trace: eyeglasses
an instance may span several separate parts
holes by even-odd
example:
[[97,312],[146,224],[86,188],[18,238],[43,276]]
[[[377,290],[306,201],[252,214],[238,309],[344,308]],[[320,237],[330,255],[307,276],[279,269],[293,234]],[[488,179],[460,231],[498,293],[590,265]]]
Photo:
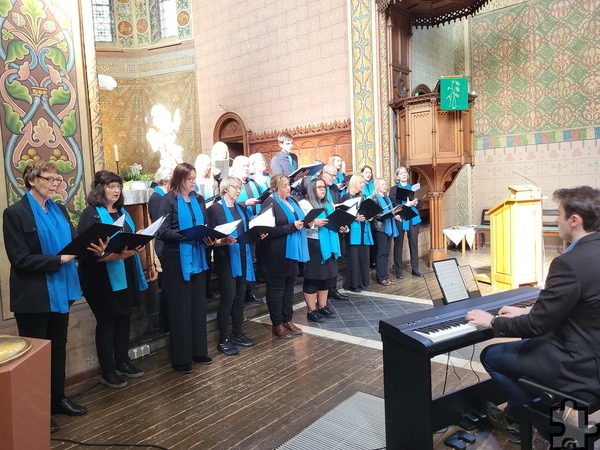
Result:
[[124,186],[118,185],[110,185],[106,186],[106,188],[113,192],[122,191],[123,187]]
[[63,182],[64,181],[62,177],[61,176],[57,177],[49,177],[41,176],[41,175],[37,177],[46,180],[48,183],[53,184],[59,184]]
[[325,190],[326,188],[326,186],[322,185],[318,185],[320,186],[316,186],[316,189]]
[[337,175],[338,174],[334,174],[324,171],[323,172],[323,173],[328,175],[332,177],[336,177]]
[[234,189],[235,190],[240,190],[240,192],[242,188],[240,187],[242,186],[237,186],[231,185],[229,187]]

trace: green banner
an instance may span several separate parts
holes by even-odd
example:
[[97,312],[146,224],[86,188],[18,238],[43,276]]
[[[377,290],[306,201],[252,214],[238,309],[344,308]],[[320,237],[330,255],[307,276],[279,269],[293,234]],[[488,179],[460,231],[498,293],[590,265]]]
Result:
[[468,110],[468,79],[465,77],[460,77],[450,78],[440,78],[440,110]]

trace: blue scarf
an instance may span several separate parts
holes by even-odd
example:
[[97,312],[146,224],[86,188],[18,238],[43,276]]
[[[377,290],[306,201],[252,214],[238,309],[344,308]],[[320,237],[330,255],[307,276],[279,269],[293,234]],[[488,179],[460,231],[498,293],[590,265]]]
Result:
[[[229,251],[230,264],[232,277],[237,277],[242,275],[241,255],[240,244],[236,242],[237,243],[230,244],[228,249]],[[251,249],[249,244],[245,244],[246,270],[245,279],[248,281],[255,281],[255,276],[252,261]],[[234,218],[224,199],[221,199],[221,203],[225,216],[227,222],[233,222]],[[236,210],[241,217],[244,231],[247,231],[247,225],[245,217],[242,210],[239,205],[234,204]],[[231,235],[234,237],[238,237],[238,233],[237,228]]]
[[361,222],[354,220],[350,225],[350,245],[373,245],[374,243],[372,235],[371,226],[369,222]]
[[[264,191],[260,191],[258,183],[254,180],[248,177],[245,182],[242,182],[242,189],[238,198],[238,202],[243,202],[250,198],[256,198]],[[245,207],[249,217],[251,218],[260,213],[261,209],[261,204],[257,204],[253,206],[247,206]],[[247,188],[249,186],[252,196],[248,195]]]
[[[319,242],[322,259],[322,264],[333,256],[335,260],[340,257],[341,253],[340,248],[340,241],[338,233],[333,231],[326,227],[319,227],[318,230]],[[317,217],[320,218],[326,218],[327,215],[331,214],[334,210],[333,206],[328,201],[324,205],[326,210]]]
[[[338,172],[334,180],[334,184],[338,185],[336,184],[344,183],[345,179],[345,177],[344,173],[340,170],[338,170]],[[344,195],[346,191],[346,188],[342,188],[344,189],[339,189],[340,195],[340,197]]]
[[[396,221],[394,217],[392,217],[384,220],[384,231],[387,236],[395,237],[399,235],[399,232],[396,225]],[[384,209],[384,215],[392,211],[392,207],[391,209],[392,203],[388,196],[382,197],[378,194],[376,194],[377,201]]]
[[374,187],[374,183],[372,179],[368,182],[366,183],[363,189],[363,197],[365,198],[369,197],[373,194],[375,190]]
[[[57,255],[59,251],[71,242],[72,238],[70,226],[66,218],[56,203],[50,199],[46,201],[46,212],[42,208],[28,190],[26,195],[32,210],[43,255]],[[50,303],[50,311],[58,313],[68,313],[70,303],[81,298],[82,293],[77,272],[76,262],[74,260],[60,265],[57,272],[46,272],[46,281]]]
[[[309,254],[307,237],[305,228],[304,227],[287,235],[286,242],[286,258],[298,261],[299,262],[306,262],[310,259]],[[294,213],[291,212],[287,205],[286,206],[276,193],[273,193],[272,196],[277,204],[278,204],[285,214],[289,225],[296,220],[300,220],[304,218],[304,214],[299,206],[292,197],[288,197],[287,200],[292,206],[294,210]]]
[[[411,219],[409,220],[411,221],[404,220],[401,222],[402,228],[404,231],[408,230],[411,224],[414,225],[421,223],[421,219],[418,210],[415,206],[411,206],[411,208],[417,215]],[[406,186],[402,186],[399,182],[397,187],[411,190],[412,186],[408,182]],[[402,200],[401,204],[406,204],[406,200]]]
[[[113,292],[119,291],[127,288],[128,286],[124,260],[117,260],[115,261],[109,261],[105,262],[107,271]],[[135,254],[133,257],[138,280],[138,288],[140,291],[148,289],[139,254]],[[112,217],[106,208],[102,206],[96,206],[96,207],[101,223],[112,224],[114,221]],[[125,221],[126,221],[133,233],[136,230],[134,222],[126,211],[122,207],[120,213],[125,216]]]
[[[206,257],[205,245],[199,241],[182,241],[180,244],[180,260],[184,281],[190,281],[190,276],[194,274],[198,274],[208,269],[208,265]],[[189,197],[195,219],[195,224],[189,210],[188,205],[182,196],[178,194],[177,197],[178,216],[180,229],[186,229],[199,224],[204,224],[204,217],[199,203],[195,195],[191,194]]]
[[157,186],[154,187],[154,192],[160,195],[161,197],[165,195],[166,193],[161,187]]

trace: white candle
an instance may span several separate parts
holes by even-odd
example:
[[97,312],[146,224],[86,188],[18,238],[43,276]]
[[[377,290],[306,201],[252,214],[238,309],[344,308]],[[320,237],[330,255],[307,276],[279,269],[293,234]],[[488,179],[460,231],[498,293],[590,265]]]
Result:
[[118,148],[116,144],[114,144],[114,157],[116,162],[119,162],[119,155]]

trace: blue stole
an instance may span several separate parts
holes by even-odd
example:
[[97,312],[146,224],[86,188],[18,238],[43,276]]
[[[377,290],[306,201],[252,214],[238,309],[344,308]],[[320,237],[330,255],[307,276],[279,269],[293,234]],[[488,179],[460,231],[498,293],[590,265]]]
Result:
[[[371,229],[371,225],[368,221],[362,222],[355,220],[349,225],[350,231],[350,245],[373,245],[374,243]],[[358,194],[353,197],[361,196]]]
[[366,183],[363,189],[363,197],[365,198],[369,197],[374,194],[375,189],[374,188],[374,183],[372,179],[367,183]]
[[[109,261],[105,262],[108,275],[112,290],[114,292],[125,289],[128,287],[124,260],[117,260],[115,261]],[[135,254],[133,257],[138,280],[138,287],[140,291],[148,288],[148,287],[140,260],[139,254]],[[103,206],[96,206],[96,207],[101,223],[112,224],[114,221],[107,209]],[[122,207],[120,211],[122,215],[124,215],[127,223],[133,232],[136,230],[134,222],[126,211]]]
[[[340,170],[339,170],[334,180],[334,184],[337,184],[344,183],[345,177],[344,173]],[[346,188],[339,190],[340,194],[340,198],[346,192]]]
[[[402,228],[404,231],[408,230],[411,224],[414,225],[421,223],[421,219],[418,210],[415,206],[410,207],[417,215],[408,221],[404,220],[400,223],[402,224]],[[408,182],[406,186],[402,186],[399,182],[397,186],[397,187],[411,190],[412,186]],[[402,200],[401,204],[406,204],[406,200]]]
[[[238,202],[243,202],[250,198],[256,198],[261,194],[258,183],[254,180],[252,178],[248,177],[244,183],[242,180],[242,188],[240,194],[238,198]],[[258,214],[261,210],[261,204],[257,204],[253,206],[247,206],[245,207],[249,217],[251,218]],[[246,189],[247,185],[249,187],[253,197],[251,197],[248,193]]]
[[[384,220],[384,231],[387,236],[395,237],[399,235],[399,232],[395,223],[397,221],[392,217]],[[389,207],[392,206],[392,202],[388,196],[382,197],[378,194],[375,195],[379,204],[386,210],[383,214],[384,215],[391,212],[392,208]]]
[[[237,243],[230,244],[228,249],[229,251],[230,265],[232,277],[237,277],[242,275],[241,257],[240,244],[236,242]],[[255,281],[255,276],[252,261],[252,257],[249,243],[245,244],[246,270],[245,279],[248,281]],[[227,222],[233,222],[234,218],[224,199],[221,199],[221,203],[225,216]],[[236,209],[242,220],[243,230],[247,232],[247,226],[246,219],[240,206],[234,203]],[[237,228],[231,235],[234,237],[238,237],[238,231]]]
[[[323,263],[333,256],[335,260],[341,256],[340,246],[340,241],[338,233],[333,231],[326,227],[319,227],[318,230],[319,242],[322,259],[321,263]],[[328,202],[324,203],[325,211],[318,216],[318,218],[326,218],[326,215],[331,214],[334,210],[332,204]]]
[[155,192],[161,196],[161,197],[165,195],[166,193],[161,187],[157,186],[154,187],[154,192]]
[[326,197],[329,202],[333,204],[334,203],[333,200],[330,187],[326,185]]
[[[305,262],[310,259],[306,231],[304,227],[287,235],[286,242],[286,258],[298,261],[299,262]],[[305,216],[302,210],[292,197],[288,197],[287,199],[294,209],[293,213],[283,202],[275,192],[272,196],[277,204],[278,204],[285,214],[289,225],[296,220],[302,220]]]
[[[57,255],[59,251],[71,242],[72,238],[70,225],[63,213],[55,202],[49,199],[46,202],[46,212],[28,190],[26,196],[32,210],[43,255]],[[62,313],[68,313],[70,303],[81,298],[81,289],[75,260],[59,265],[59,269],[55,272],[46,272],[46,281],[49,297],[51,312]]]
[[291,169],[290,174],[296,170],[294,163],[294,162],[290,153],[287,153],[287,158],[289,162],[290,166]]
[[[197,241],[190,240],[180,242],[180,262],[184,281],[190,281],[190,275],[198,274],[208,269],[208,264],[206,258],[205,244]],[[188,207],[187,203],[178,192],[177,197],[178,216],[180,229],[186,229],[199,224],[204,224],[204,217],[198,200],[192,192],[189,196],[190,202],[195,219],[194,221]]]

